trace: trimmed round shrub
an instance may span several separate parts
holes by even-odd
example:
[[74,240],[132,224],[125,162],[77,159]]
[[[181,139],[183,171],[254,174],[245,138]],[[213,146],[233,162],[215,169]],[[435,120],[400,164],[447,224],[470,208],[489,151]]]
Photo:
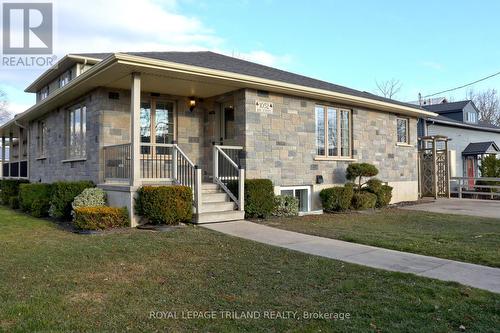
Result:
[[160,224],[175,225],[181,222],[190,222],[192,219],[193,203],[193,195],[190,187],[182,186],[161,186],[157,187],[149,186],[139,188],[135,206],[137,214],[145,217],[153,224]]
[[354,192],[352,183],[348,183],[341,187],[334,187],[321,190],[320,194],[320,198],[322,202],[323,209],[327,212],[334,212],[345,211],[350,208],[353,195]]
[[86,188],[80,194],[76,196],[72,203],[73,210],[80,207],[97,207],[106,206],[106,192],[99,188]]
[[376,178],[371,178],[367,183],[366,190],[376,195],[377,197],[376,207],[379,208],[386,207],[390,202],[392,198],[392,187],[387,185],[383,185],[382,181]]
[[367,163],[351,163],[346,170],[346,179],[355,182],[357,185],[357,189],[361,191],[363,177],[373,177],[377,175],[379,171],[374,165]]
[[245,179],[245,216],[252,218],[265,218],[271,215],[274,208],[274,188],[271,180],[267,179]]
[[0,181],[0,200],[1,204],[10,206],[10,203],[11,197],[17,197],[19,193],[19,187],[21,184],[28,183],[28,181],[26,180],[6,179],[4,179]]
[[359,192],[354,192],[352,199],[351,206],[353,209],[357,210],[361,210],[373,208],[375,207],[377,201],[377,197],[375,194],[365,191],[361,191]]
[[53,186],[51,184],[35,183],[29,184],[21,184],[19,188],[19,200],[20,208],[24,211],[29,213],[35,217],[41,217],[48,216],[50,206],[50,202],[53,190]]
[[297,216],[299,211],[299,202],[297,198],[287,195],[277,195],[274,199],[275,206],[272,215],[282,217]]
[[127,208],[120,208],[101,206],[103,207],[77,207],[74,212],[75,217],[73,223],[76,228],[82,230],[102,230],[119,227],[125,227],[129,225],[129,220]]
[[53,217],[66,220],[70,220],[72,216],[72,203],[76,197],[81,193],[87,188],[93,188],[94,184],[89,181],[82,181],[68,182],[65,181],[53,183],[53,194],[51,200],[51,206],[49,211],[49,215]]

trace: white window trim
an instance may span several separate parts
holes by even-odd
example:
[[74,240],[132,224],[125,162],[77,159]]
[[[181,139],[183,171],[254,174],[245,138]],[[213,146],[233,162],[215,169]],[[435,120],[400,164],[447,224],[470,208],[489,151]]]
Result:
[[[399,115],[396,119],[396,145],[401,146],[412,146],[410,143],[410,119],[405,117],[399,117]],[[398,132],[398,121],[400,120],[404,120],[406,123],[406,141],[404,142],[399,141]]]
[[306,211],[302,212],[299,211],[299,215],[304,215],[309,214],[312,210],[312,191],[311,186],[304,185],[302,186],[280,186],[279,189],[279,195],[281,195],[282,191],[287,190],[307,190],[307,206],[308,206]]
[[[317,138],[316,133],[315,136],[316,153],[314,159],[314,160],[321,161],[355,161],[352,154],[353,150],[353,124],[353,114],[352,109],[350,109],[333,105],[316,104],[315,109],[314,121],[315,121],[315,134],[317,129],[316,116],[316,108],[323,108],[324,114],[324,124],[325,128],[324,133],[325,155],[319,155],[317,151],[318,150],[317,143]],[[337,116],[337,155],[333,156],[328,154],[328,108],[335,109]],[[349,115],[349,156],[342,156],[341,127],[341,111],[347,111]]]

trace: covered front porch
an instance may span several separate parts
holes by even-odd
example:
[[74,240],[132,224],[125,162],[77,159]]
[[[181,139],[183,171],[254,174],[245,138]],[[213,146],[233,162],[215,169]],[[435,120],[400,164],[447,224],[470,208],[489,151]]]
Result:
[[[242,156],[244,137],[238,135],[238,122],[243,123],[244,112],[244,99],[241,91],[214,91],[215,85],[204,86],[200,83],[144,73],[134,72],[130,76],[103,88],[108,98],[102,111],[101,161],[101,186],[109,191],[126,188],[134,189],[146,185],[183,185],[192,188],[196,222],[203,222],[200,216],[233,211],[240,212],[237,219],[241,219],[244,211],[244,183],[245,173]],[[208,216],[209,223],[215,221],[213,216]],[[193,84],[197,87],[179,87]],[[243,101],[238,104],[238,98]],[[128,83],[129,89],[124,86]]]

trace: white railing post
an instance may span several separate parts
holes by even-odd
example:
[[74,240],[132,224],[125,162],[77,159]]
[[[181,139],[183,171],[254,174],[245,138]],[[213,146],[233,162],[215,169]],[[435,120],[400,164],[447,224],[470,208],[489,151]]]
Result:
[[458,182],[459,190],[458,188],[459,193],[459,197],[461,200],[462,196],[462,178],[460,178],[459,177]]
[[244,186],[245,180],[245,169],[240,168],[238,178],[239,178],[238,195],[239,204],[238,205],[239,211],[244,211],[244,192],[245,184]]
[[195,177],[195,189],[194,193],[195,199],[196,212],[198,215],[202,213],[202,170],[197,165],[195,168],[196,172]]
[[178,161],[177,154],[177,146],[175,143],[172,149],[172,178],[177,181],[178,179],[178,170],[177,159]]
[[218,178],[218,166],[219,164],[218,159],[219,155],[218,152],[218,148],[215,144],[213,150],[213,182],[216,183],[216,179]]

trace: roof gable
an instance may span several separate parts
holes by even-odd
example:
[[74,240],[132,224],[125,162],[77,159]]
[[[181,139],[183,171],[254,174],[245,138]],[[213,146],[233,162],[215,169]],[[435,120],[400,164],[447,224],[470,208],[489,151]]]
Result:
[[496,154],[500,153],[500,149],[499,148],[494,141],[490,141],[488,142],[481,142],[471,143],[466,147],[462,153],[462,155],[468,155],[489,154]]

